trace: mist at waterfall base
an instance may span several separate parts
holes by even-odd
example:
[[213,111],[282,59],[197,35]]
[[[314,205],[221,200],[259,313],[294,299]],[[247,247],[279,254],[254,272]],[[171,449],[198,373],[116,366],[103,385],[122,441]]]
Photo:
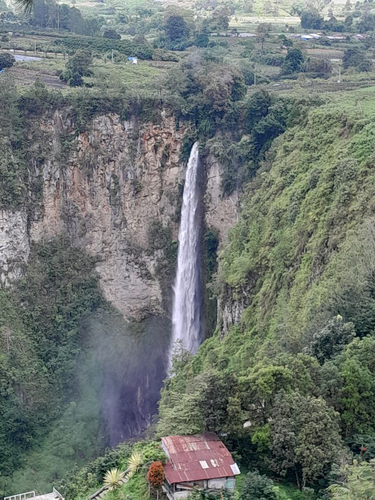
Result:
[[194,354],[197,350],[201,341],[201,306],[202,296],[201,292],[200,253],[200,228],[199,203],[200,199],[198,185],[199,163],[199,145],[197,141],[192,148],[187,168],[183,196],[179,234],[178,260],[174,290],[174,298],[172,320],[172,334],[168,359],[168,368],[170,372],[176,342],[180,342],[183,348],[188,350]]
[[170,326],[170,320],[164,317],[151,316],[139,323],[128,323],[119,315],[106,313],[102,313],[86,320],[83,328],[85,347],[80,361],[79,376],[83,394],[89,384],[94,387],[98,402],[99,420],[101,424],[99,431],[101,438],[106,445],[113,446],[124,440],[140,435],[152,424],[152,418],[157,412],[157,406],[163,381],[166,375],[166,354],[168,350]]

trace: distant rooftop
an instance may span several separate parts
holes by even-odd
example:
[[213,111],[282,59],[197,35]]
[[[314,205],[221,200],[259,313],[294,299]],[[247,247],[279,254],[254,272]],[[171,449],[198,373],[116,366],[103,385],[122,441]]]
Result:
[[188,436],[173,436],[162,438],[162,446],[169,460],[164,467],[165,475],[169,484],[188,482],[219,478],[231,477],[240,474],[240,470],[234,461],[229,451],[215,433],[205,433],[200,435]]

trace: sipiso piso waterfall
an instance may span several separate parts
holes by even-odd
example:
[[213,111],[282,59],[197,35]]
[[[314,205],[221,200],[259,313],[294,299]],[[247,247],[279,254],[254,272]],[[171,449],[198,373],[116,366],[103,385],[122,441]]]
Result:
[[198,176],[199,162],[199,147],[197,141],[193,146],[190,156],[187,169],[183,197],[179,235],[179,244],[177,270],[174,288],[174,297],[172,321],[172,336],[169,354],[169,371],[171,367],[174,347],[178,341],[182,342],[183,348],[195,354],[201,342],[201,303],[202,299],[200,288],[200,261],[199,257],[200,233]]

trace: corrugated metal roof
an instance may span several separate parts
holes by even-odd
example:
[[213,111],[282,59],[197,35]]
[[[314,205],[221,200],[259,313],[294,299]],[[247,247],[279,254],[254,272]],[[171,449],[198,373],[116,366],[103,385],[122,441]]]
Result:
[[190,436],[173,436],[162,438],[162,445],[169,459],[164,467],[166,478],[169,484],[179,483],[227,477],[232,477],[240,472],[233,472],[237,469],[232,467],[235,463],[229,451],[215,433],[205,433],[200,435]]

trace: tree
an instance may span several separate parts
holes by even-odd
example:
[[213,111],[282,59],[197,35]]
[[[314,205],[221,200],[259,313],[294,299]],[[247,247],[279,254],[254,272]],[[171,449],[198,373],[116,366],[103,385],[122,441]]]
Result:
[[319,30],[323,28],[324,22],[324,18],[320,16],[319,12],[318,12],[314,10],[305,10],[300,14],[301,24],[302,28],[309,29],[317,29]]
[[271,412],[271,408],[276,395],[281,389],[289,389],[293,380],[292,373],[288,368],[273,365],[265,366],[262,362],[262,366],[256,366],[253,371],[248,377],[244,377],[240,379],[240,385],[242,404],[245,410],[250,413],[250,418],[253,423],[266,424]]
[[49,8],[45,0],[34,0],[32,5],[33,9],[32,16],[32,23],[37,25],[38,26],[42,27],[46,27],[48,22],[49,16]]
[[228,30],[229,26],[229,19],[228,14],[227,16],[225,12],[215,12],[211,20],[210,25],[212,31],[224,31]]
[[251,95],[251,96],[246,103],[246,108],[245,125],[248,132],[251,132],[256,123],[263,117],[267,116],[271,103],[271,99],[269,94],[265,90],[261,90]]
[[277,497],[274,491],[274,484],[272,480],[265,475],[261,475],[257,470],[253,472],[249,472],[246,476],[243,485],[241,500],[276,500]]
[[321,330],[315,333],[309,348],[309,352],[318,359],[319,363],[322,364],[327,360],[332,358],[343,350],[345,346],[353,340],[356,334],[353,323],[345,323],[340,315],[339,315],[334,318]]
[[375,15],[373,14],[365,14],[358,24],[358,31],[361,33],[365,33],[370,31],[374,31],[375,27]]
[[158,433],[162,435],[167,433],[182,434],[192,434],[206,431],[223,432],[230,434],[240,433],[242,429],[242,418],[241,407],[238,395],[237,381],[235,377],[212,370],[208,370],[187,381],[177,376],[170,380],[162,395],[168,394],[168,398],[163,400],[160,410],[161,419],[158,428]]
[[12,67],[15,62],[15,58],[10,54],[5,52],[1,52],[0,55],[0,70],[4,70],[3,69]]
[[103,33],[103,37],[108,39],[119,40],[121,39],[121,35],[116,32],[116,30],[112,29],[105,29]]
[[281,475],[285,475],[289,472],[293,472],[296,479],[297,486],[302,489],[308,483],[313,483],[323,476],[324,471],[336,458],[339,452],[341,444],[340,431],[338,423],[338,414],[321,398],[301,396],[299,392],[289,393],[281,392],[276,399],[272,414],[271,433],[272,468]]
[[257,37],[261,45],[261,49],[263,52],[264,48],[264,44],[267,37],[269,33],[270,29],[270,24],[266,23],[262,23],[258,25],[257,30]]
[[281,67],[281,74],[289,74],[302,71],[304,62],[304,58],[301,50],[296,48],[291,48],[293,49],[289,49]]
[[332,67],[329,62],[325,59],[309,58],[306,68],[306,73],[308,73],[310,77],[316,78],[320,77],[321,78],[328,76],[332,73]]
[[341,468],[341,472],[346,476],[346,478],[343,484],[333,484],[328,489],[331,500],[371,500],[375,498],[375,461],[371,460],[370,462],[364,462],[360,463],[355,460],[352,465],[348,465]]
[[70,58],[66,65],[66,69],[60,78],[66,80],[70,86],[79,86],[83,85],[83,76],[90,76],[92,73],[90,68],[92,63],[92,55],[90,51],[86,50],[80,49]]
[[338,361],[340,365],[340,373],[343,381],[340,393],[340,402],[343,420],[347,428],[347,433],[352,434],[353,432],[364,433],[372,433],[375,425],[375,339],[369,336],[362,339],[356,338],[352,343],[348,345],[344,353]]
[[182,16],[172,15],[167,20],[165,29],[166,35],[170,41],[174,42],[175,41],[179,41],[189,36],[189,29],[186,22]]
[[77,73],[73,73],[67,81],[70,87],[78,87],[83,86],[84,82],[84,81],[81,75]]
[[212,492],[212,490],[202,489],[197,487],[192,490],[192,491],[188,497],[189,500],[233,500],[233,495],[230,491],[222,490],[219,497],[217,493],[216,492]]
[[197,47],[207,47],[209,43],[209,37],[207,33],[203,32],[196,35],[195,40],[195,42],[194,42]]
[[344,25],[346,29],[350,29],[352,27],[354,19],[352,15],[349,15],[345,18]]
[[350,67],[356,67],[356,68],[365,61],[366,57],[365,53],[359,49],[358,48],[354,48],[352,49],[348,49],[344,52],[343,61],[343,65],[344,69],[348,69]]
[[85,35],[86,33],[86,23],[80,11],[75,7],[73,7],[69,9],[68,14],[67,26],[68,30],[78,34]]

